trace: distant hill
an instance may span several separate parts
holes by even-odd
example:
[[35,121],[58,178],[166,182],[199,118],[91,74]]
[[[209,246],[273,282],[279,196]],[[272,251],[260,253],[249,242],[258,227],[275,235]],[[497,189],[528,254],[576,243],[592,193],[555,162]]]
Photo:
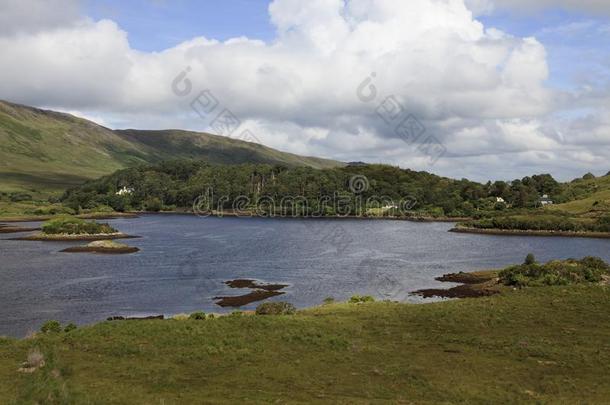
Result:
[[282,164],[290,167],[305,166],[316,168],[326,168],[342,166],[340,162],[318,158],[306,157],[279,151],[257,144],[204,133],[175,130],[150,131],[130,130],[117,131],[106,128],[90,121],[67,114],[20,105],[0,100],[0,191],[21,191],[46,193],[61,190],[110,173],[123,168],[158,162],[163,160],[188,158],[223,164],[252,163]]

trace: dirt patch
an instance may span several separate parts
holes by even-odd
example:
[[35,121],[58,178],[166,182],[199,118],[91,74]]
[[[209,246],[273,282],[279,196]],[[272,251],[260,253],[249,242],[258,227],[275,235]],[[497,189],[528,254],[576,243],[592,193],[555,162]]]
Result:
[[281,290],[289,286],[288,285],[278,284],[259,284],[256,280],[242,279],[237,279],[224,282],[231,288],[242,288],[259,289],[267,291],[276,291]]
[[495,295],[500,293],[500,286],[497,277],[497,272],[493,271],[485,271],[487,272],[459,273],[447,274],[441,277],[435,279],[442,282],[463,283],[461,285],[447,289],[422,289],[412,293],[427,298],[437,297],[444,298],[474,298],[485,297]]
[[284,294],[286,293],[279,291],[289,286],[282,284],[262,284],[255,280],[245,279],[236,279],[224,282],[231,288],[247,288],[255,290],[253,292],[239,296],[228,296],[214,297],[215,300],[219,300],[215,303],[222,307],[240,307],[255,302],[265,300],[265,299]]
[[115,316],[107,318],[107,321],[124,321],[145,320],[164,320],[166,316],[162,315],[153,315],[155,316],[137,317],[131,317]]
[[487,282],[494,280],[497,276],[498,271],[484,271],[480,272],[476,272],[468,273],[463,272],[447,274],[440,277],[435,278],[435,280],[443,282],[449,282],[465,284],[479,284]]
[[254,302],[265,300],[265,299],[284,294],[286,293],[279,291],[274,291],[256,290],[247,294],[239,296],[215,297],[213,298],[217,300],[216,304],[222,307],[239,307],[247,305]]
[[465,284],[448,289],[425,289],[414,292],[414,294],[420,295],[425,298],[439,297],[442,298],[477,298],[495,295],[500,293],[500,291],[486,288],[472,288],[477,285]]

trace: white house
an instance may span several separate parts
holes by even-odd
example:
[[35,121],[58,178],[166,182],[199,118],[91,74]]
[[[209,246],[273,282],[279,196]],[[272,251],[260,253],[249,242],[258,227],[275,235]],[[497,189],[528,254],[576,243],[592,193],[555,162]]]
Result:
[[501,197],[496,197],[496,203],[505,203],[505,200]]
[[554,203],[547,194],[545,194],[539,199],[539,203],[543,206],[549,205],[553,205]]
[[128,195],[133,194],[134,190],[132,188],[128,188],[124,186],[123,188],[122,188],[114,194],[122,196],[123,195]]

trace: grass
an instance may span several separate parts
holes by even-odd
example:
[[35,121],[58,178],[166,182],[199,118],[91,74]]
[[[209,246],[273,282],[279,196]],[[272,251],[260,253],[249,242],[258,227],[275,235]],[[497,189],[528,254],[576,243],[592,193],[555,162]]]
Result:
[[16,219],[22,217],[30,217],[34,218],[65,214],[74,214],[73,210],[60,204],[53,204],[43,201],[35,201],[13,202],[0,200],[0,220],[5,219]]
[[[610,396],[610,310],[610,289],[596,285],[577,285],[568,287],[529,288],[494,297],[418,305],[388,303],[330,304],[288,316],[239,316],[200,320],[185,320],[106,322],[65,333],[40,335],[28,340],[0,340],[0,403],[53,403],[49,398],[66,403],[234,403],[238,402],[345,403],[604,403]],[[35,347],[44,354],[47,366],[32,374],[17,373],[17,369]]]
[[335,161],[300,156],[282,152],[260,145],[203,133],[170,130],[164,131],[114,131],[89,121],[65,114],[0,101],[0,192],[26,192],[37,195],[51,195],[123,168],[178,158],[200,159],[218,163],[239,163],[256,162],[294,166],[333,167],[342,164]]

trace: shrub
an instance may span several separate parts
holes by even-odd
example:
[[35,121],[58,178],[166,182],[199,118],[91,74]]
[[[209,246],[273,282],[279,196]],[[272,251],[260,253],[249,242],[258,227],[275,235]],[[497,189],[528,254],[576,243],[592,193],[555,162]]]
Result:
[[499,211],[504,211],[507,207],[505,203],[501,202],[497,202],[494,206],[494,210]]
[[505,285],[521,287],[529,286],[556,285],[564,285],[584,283],[598,283],[602,280],[604,275],[610,275],[610,266],[601,259],[596,257],[586,257],[580,260],[569,259],[564,261],[551,261],[543,265],[535,264],[525,264],[504,269],[499,274],[500,281]]
[[70,323],[64,328],[64,332],[67,333],[68,333],[72,331],[77,329],[77,325],[73,324],[75,323]]
[[60,333],[62,329],[61,326],[60,322],[59,322],[55,320],[49,320],[42,325],[41,330],[42,333]]
[[375,301],[373,297],[371,296],[365,296],[355,295],[350,298],[349,303],[355,303],[357,304],[362,303],[373,302]]
[[195,312],[191,314],[190,313],[189,319],[194,320],[205,320],[206,318],[206,314],[203,312]]
[[326,305],[327,305],[331,304],[335,302],[335,299],[332,297],[328,297],[324,299],[323,303]]
[[531,253],[529,253],[526,257],[524,263],[526,265],[530,265],[535,264],[536,260],[535,261],[535,256]]
[[256,315],[291,315],[296,312],[296,308],[292,304],[285,302],[266,302],[259,305],[256,309]]
[[15,202],[32,201],[33,198],[32,195],[25,193],[11,193],[9,197],[9,198],[11,202]]
[[243,312],[238,310],[236,310],[232,312],[228,315],[231,317],[241,317],[243,314]]
[[157,197],[153,197],[148,199],[144,202],[145,209],[146,211],[155,212],[160,212],[163,207],[162,201],[158,198]]

